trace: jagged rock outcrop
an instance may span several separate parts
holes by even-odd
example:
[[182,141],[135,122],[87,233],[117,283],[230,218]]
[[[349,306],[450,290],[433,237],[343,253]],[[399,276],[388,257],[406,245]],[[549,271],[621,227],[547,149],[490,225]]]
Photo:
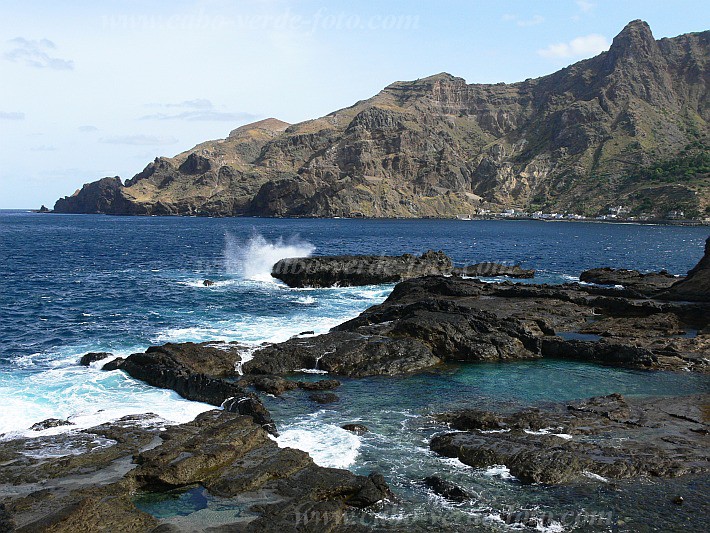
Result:
[[270,415],[255,395],[245,392],[243,384],[223,378],[237,378],[236,365],[241,361],[239,345],[222,344],[217,346],[210,343],[197,344],[189,342],[180,344],[169,343],[162,346],[154,346],[147,349],[145,353],[136,353],[124,358],[117,358],[103,366],[105,371],[121,370],[133,377],[156,387],[173,390],[186,399],[223,407],[227,411],[250,416],[260,425],[272,434],[276,434],[276,429]]
[[669,211],[683,212],[685,217],[702,217],[710,213],[708,121],[710,117],[707,84],[710,31],[655,40],[647,23],[637,20],[630,22],[614,40],[610,50],[544,77],[511,84],[471,84],[445,73],[414,81],[393,83],[375,96],[320,118],[292,126],[272,118],[236,129],[226,139],[204,143],[173,158],[158,158],[123,186],[117,178],[104,178],[57,202],[56,212],[172,215],[340,217],[445,217],[474,213],[481,208],[497,210],[508,207],[597,214],[621,206],[638,215],[665,216]]
[[675,300],[700,301],[710,302],[710,236],[706,241],[704,255],[697,265],[689,271],[686,278],[678,282],[669,288],[666,292],[662,293],[662,297]]

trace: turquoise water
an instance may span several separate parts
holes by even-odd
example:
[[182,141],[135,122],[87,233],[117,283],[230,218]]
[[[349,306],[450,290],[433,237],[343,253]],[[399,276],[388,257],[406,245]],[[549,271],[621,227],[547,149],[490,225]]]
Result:
[[[386,298],[392,286],[306,290],[290,289],[270,279],[270,266],[281,257],[303,255],[420,253],[430,249],[443,250],[460,265],[484,261],[512,262],[539,271],[533,283],[574,281],[583,269],[607,265],[647,271],[665,269],[681,275],[697,262],[708,234],[708,228],[522,221],[302,220],[176,218],[53,215],[0,211],[0,432],[6,438],[26,433],[31,424],[50,417],[70,419],[78,427],[87,427],[128,414],[151,411],[172,422],[187,421],[210,406],[184,401],[171,392],[153,389],[122,374],[77,366],[79,356],[89,351],[108,351],[124,356],[154,344],[172,341],[235,340],[253,344],[282,340],[306,330],[322,332]],[[320,407],[297,393],[266,400],[282,431],[282,443],[305,448],[322,464],[346,467],[361,473],[379,469],[408,503],[410,514],[418,509],[483,516],[495,506],[529,504],[545,509],[565,509],[588,496],[571,497],[562,489],[522,488],[500,472],[476,472],[428,453],[428,438],[441,429],[428,415],[437,410],[466,405],[514,408],[523,405],[616,392],[632,395],[681,394],[707,390],[707,379],[695,375],[628,371],[567,362],[544,361],[498,365],[452,366],[412,377],[345,380],[337,404]],[[418,482],[434,471],[481,495],[471,507],[454,509],[425,490]],[[167,516],[185,514],[185,508],[237,512],[198,491],[146,505]],[[338,428],[342,422],[363,421],[372,431],[359,438]],[[204,287],[203,279],[215,280],[215,286]]]

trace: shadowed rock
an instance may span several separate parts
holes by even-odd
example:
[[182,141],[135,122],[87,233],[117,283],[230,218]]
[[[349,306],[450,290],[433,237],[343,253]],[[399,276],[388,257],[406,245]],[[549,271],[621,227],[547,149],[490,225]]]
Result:
[[423,481],[425,486],[431,489],[435,493],[442,497],[455,502],[461,503],[471,499],[471,495],[451,482],[443,479],[438,476],[428,476]]
[[71,421],[54,418],[50,418],[34,424],[30,428],[30,430],[35,431],[41,431],[52,428],[71,425],[74,425]]
[[506,277],[522,279],[526,279],[533,278],[535,274],[535,270],[528,269],[524,269],[519,265],[508,265],[497,263],[486,262],[453,269],[452,274],[463,276],[478,277]]
[[91,363],[102,360],[109,357],[113,356],[113,353],[103,352],[91,352],[82,356],[80,360],[80,364],[84,366],[90,366]]
[[660,297],[675,300],[710,302],[710,237],[706,240],[704,256],[695,267],[688,272],[687,277],[670,287],[667,291],[662,293]]
[[429,444],[432,450],[444,456],[457,458],[464,463],[477,468],[504,465],[510,469],[510,473],[524,483],[564,483],[588,474],[611,478],[632,478],[642,476],[671,477],[708,471],[710,464],[705,448],[705,433],[708,428],[707,416],[704,412],[710,397],[703,395],[642,400],[631,400],[615,394],[566,405],[551,406],[544,409],[525,411],[506,416],[488,412],[483,419],[495,420],[495,433],[474,426],[493,427],[488,424],[470,424],[467,420],[482,420],[481,411],[452,413],[441,418],[452,420],[454,427],[465,428],[465,432],[444,434],[434,437]]
[[646,273],[642,273],[636,270],[605,268],[597,268],[584,271],[580,274],[580,281],[594,283],[604,285],[621,285],[625,288],[636,291],[646,296],[650,296],[661,290],[668,288],[679,280],[679,278],[670,274],[666,271]]
[[435,252],[430,250],[419,257],[408,254],[396,257],[390,256],[337,256],[282,259],[273,266],[271,275],[292,287],[311,287],[356,286],[398,282],[406,279],[435,274],[449,274],[452,269],[452,260],[442,252]]

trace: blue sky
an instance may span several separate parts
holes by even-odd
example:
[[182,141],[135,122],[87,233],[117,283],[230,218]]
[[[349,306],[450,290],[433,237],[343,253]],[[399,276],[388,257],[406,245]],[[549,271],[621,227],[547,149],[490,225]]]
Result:
[[448,1],[359,1],[291,0],[64,1],[2,0],[0,16],[0,208],[36,208],[71,193],[84,183],[106,176],[132,177],[157,155],[173,155],[207,139],[222,138],[239,125],[272,116],[292,123],[319,116],[373,95],[393,81],[414,79],[445,71],[466,79],[470,83],[512,82],[547,74],[578,60],[601,52],[630,19],[646,19],[657,38],[709,29],[710,12],[705,1],[684,0]]

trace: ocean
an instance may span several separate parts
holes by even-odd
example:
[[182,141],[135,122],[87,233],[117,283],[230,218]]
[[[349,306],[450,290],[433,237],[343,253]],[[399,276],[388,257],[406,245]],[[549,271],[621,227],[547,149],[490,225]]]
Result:
[[[393,285],[320,289],[291,289],[269,277],[270,268],[279,258],[310,255],[422,253],[430,249],[445,251],[458,265],[487,261],[518,263],[538,271],[531,283],[559,283],[578,280],[580,271],[600,265],[683,274],[700,259],[709,229],[694,227],[525,221],[394,220],[129,217],[36,214],[24,211],[0,211],[0,440],[29,434],[30,425],[51,417],[71,420],[75,425],[47,430],[44,434],[92,426],[130,414],[152,412],[173,424],[187,421],[212,406],[183,400],[171,391],[154,389],[123,374],[78,366],[79,357],[88,352],[105,351],[121,357],[166,342],[227,340],[254,345],[283,340],[304,331],[324,332],[386,298]],[[264,398],[281,431],[280,443],[309,451],[318,464],[351,469],[359,474],[380,470],[413,514],[438,507],[460,515],[486,514],[495,505],[528,506],[560,512],[586,501],[587,508],[605,509],[606,500],[597,493],[569,496],[566,489],[521,488],[502,468],[479,471],[428,452],[428,439],[440,429],[428,415],[441,410],[470,405],[506,408],[617,392],[634,396],[696,393],[708,390],[708,379],[701,375],[633,371],[558,360],[499,364],[453,365],[413,376],[344,379],[338,404],[317,407],[303,397]],[[480,497],[470,509],[440,501],[421,486],[420,479],[434,473],[450,478]],[[194,505],[210,506],[210,497],[141,502],[142,507],[160,517],[182,512]],[[359,437],[339,428],[345,422],[363,422],[371,431]],[[383,520],[403,520],[401,516],[382,516]],[[647,521],[658,520],[649,508]],[[206,288],[204,279],[216,282]]]

